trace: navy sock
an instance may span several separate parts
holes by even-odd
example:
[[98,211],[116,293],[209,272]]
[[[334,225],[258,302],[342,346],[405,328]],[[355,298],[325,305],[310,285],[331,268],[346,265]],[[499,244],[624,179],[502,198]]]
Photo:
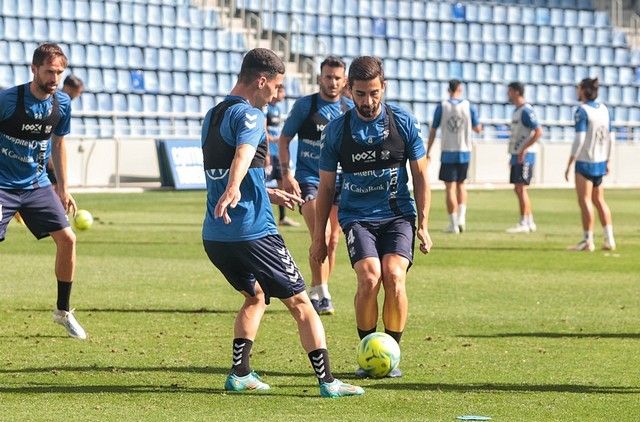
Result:
[[57,282],[57,309],[62,310],[69,311],[70,307],[69,305],[70,299],[70,295],[72,286],[72,282],[68,282],[59,280]]
[[279,206],[279,221],[283,220],[285,217],[286,216],[285,213],[286,212],[284,206]]
[[231,372],[239,376],[246,376],[251,372],[249,362],[250,354],[253,343],[251,340],[242,338],[237,338],[233,340],[232,365]]
[[377,326],[374,326],[374,327],[368,330],[362,330],[359,328],[357,328],[358,334],[360,339],[362,339],[368,335],[377,331]]
[[327,349],[320,348],[308,353],[308,356],[310,360],[316,376],[318,379],[319,383],[328,383],[333,382],[335,378],[333,376],[331,372],[328,352]]
[[393,331],[386,329],[385,328],[385,333],[389,335],[394,338],[395,341],[399,344],[403,333],[402,331],[400,332]]

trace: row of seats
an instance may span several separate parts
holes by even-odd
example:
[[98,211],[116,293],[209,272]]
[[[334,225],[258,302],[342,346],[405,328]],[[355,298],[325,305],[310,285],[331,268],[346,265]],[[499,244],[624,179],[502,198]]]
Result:
[[71,122],[71,132],[73,136],[85,136],[101,138],[111,138],[115,136],[170,136],[174,135],[183,136],[195,136],[199,135],[202,127],[202,119],[168,118],[156,118],[148,117],[133,118],[119,117],[114,119],[105,117],[86,117],[82,118],[76,117],[72,117]]
[[83,21],[17,18],[0,18],[0,34],[3,40],[10,40],[44,42],[54,39],[64,43],[74,43],[78,42],[121,46],[159,47],[189,49],[218,49],[236,51],[245,51],[246,47],[243,33],[220,28],[216,29],[206,29],[150,26],[137,24],[91,23]]
[[31,17],[58,19],[74,19],[83,21],[100,22],[148,24],[190,28],[190,27],[201,28],[217,27],[219,23],[218,12],[211,8],[203,9],[190,6],[188,1],[176,1],[162,5],[158,3],[143,1],[138,2],[124,1],[56,0],[0,0],[1,5],[0,10],[4,16]]
[[[194,71],[227,72],[231,69],[239,69],[242,59],[243,53],[220,50],[193,50],[158,48],[145,48],[120,46],[71,44],[70,46],[62,45],[63,51],[66,51],[71,66],[112,67],[119,69],[133,69]],[[0,41],[0,57],[5,57],[5,63],[18,65],[31,63],[33,52],[38,45],[33,42],[12,42]]]
[[574,9],[494,4],[478,1],[463,4],[444,1],[347,0],[267,0],[265,5],[265,0],[236,0],[237,7],[255,11],[272,11],[288,13],[304,13],[328,16],[344,16],[409,19],[432,21],[459,21],[487,23],[507,23],[525,25],[546,25],[572,27],[594,26],[601,27],[610,25],[607,13],[593,10],[593,4],[588,0],[578,8]]
[[484,23],[447,22],[418,20],[384,19],[380,18],[331,16],[312,14],[290,14],[283,12],[277,12],[273,14],[265,13],[263,21],[264,26],[283,33],[299,31],[306,34],[315,34],[337,36],[371,37],[413,39],[497,42],[508,42],[562,45],[580,45],[627,46],[625,32],[615,31],[608,27],[564,27],[560,26]]
[[301,35],[292,37],[292,50],[303,54],[314,55],[319,51],[342,56],[355,56],[363,54],[373,54],[384,59],[391,58],[398,59],[403,58],[417,60],[450,60],[491,63],[512,63],[568,65],[613,65],[630,69],[632,65],[640,65],[640,50],[632,52],[627,48],[617,48],[601,46],[581,45],[570,46],[562,45],[546,45],[511,43],[444,41],[432,41],[416,39],[384,39],[380,38]]

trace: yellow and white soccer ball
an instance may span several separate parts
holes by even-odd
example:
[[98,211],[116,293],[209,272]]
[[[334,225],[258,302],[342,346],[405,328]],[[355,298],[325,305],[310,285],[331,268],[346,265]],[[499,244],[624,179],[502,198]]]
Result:
[[73,218],[73,227],[77,230],[87,230],[92,226],[93,222],[93,218],[90,212],[86,210],[80,209],[82,210],[78,210]]
[[383,378],[399,365],[401,353],[398,343],[388,334],[381,332],[376,332],[366,336],[360,341],[357,352],[357,358],[359,366],[368,373],[369,376],[376,378]]

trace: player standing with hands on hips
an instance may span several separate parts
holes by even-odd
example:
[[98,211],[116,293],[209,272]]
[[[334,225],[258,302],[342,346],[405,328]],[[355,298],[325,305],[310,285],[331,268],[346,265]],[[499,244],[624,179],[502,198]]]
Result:
[[[75,268],[76,248],[76,238],[66,217],[66,212],[76,213],[76,203],[67,188],[67,159],[64,138],[70,131],[71,105],[69,96],[58,90],[62,75],[67,66],[67,58],[57,44],[45,43],[35,49],[31,66],[33,81],[0,92],[0,241],[4,239],[8,224],[16,212],[20,212],[26,226],[38,240],[51,235],[56,245],[55,275],[57,279],[58,293],[56,308],[53,314],[54,322],[63,325],[71,338],[86,339],[86,333],[77,321],[69,304]],[[57,181],[54,191],[46,172],[47,164],[51,157]]]
[[[407,272],[413,260],[414,236],[418,237],[421,252],[428,253],[433,245],[427,229],[431,195],[428,177],[426,153],[419,125],[414,117],[399,107],[382,103],[386,84],[381,60],[370,55],[355,58],[349,68],[348,79],[355,107],[329,123],[323,133],[320,167],[320,181],[317,200],[316,227],[323,227],[327,222],[334,193],[337,166],[341,163],[344,180],[338,214],[339,220],[346,237],[349,256],[357,277],[357,289],[355,299],[356,326],[360,339],[376,331],[379,312],[377,298],[381,285],[385,292],[382,318],[386,332],[399,343],[407,321],[408,301],[405,284]],[[311,257],[318,262],[325,261],[327,254],[326,242],[320,232],[314,237],[310,253]],[[415,200],[411,197],[408,186],[407,160],[412,174]],[[402,375],[397,367],[388,376],[397,377]],[[367,376],[360,367],[355,376]]]

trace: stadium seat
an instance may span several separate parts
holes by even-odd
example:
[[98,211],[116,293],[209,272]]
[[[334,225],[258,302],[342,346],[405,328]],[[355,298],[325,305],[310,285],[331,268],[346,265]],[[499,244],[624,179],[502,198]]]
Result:
[[113,105],[111,97],[111,95],[107,93],[97,93],[96,96],[98,108],[98,111],[103,112],[108,112],[113,110]]

